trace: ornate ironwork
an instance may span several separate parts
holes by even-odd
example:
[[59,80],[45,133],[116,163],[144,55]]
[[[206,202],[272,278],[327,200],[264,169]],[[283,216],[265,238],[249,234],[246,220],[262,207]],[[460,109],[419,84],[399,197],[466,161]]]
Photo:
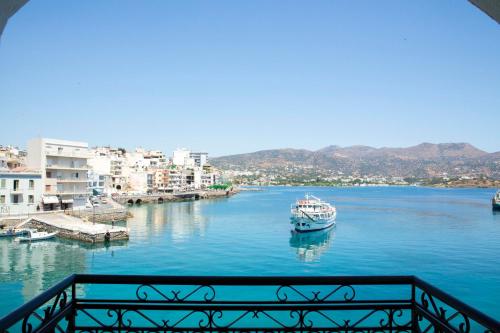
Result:
[[[0,320],[0,332],[20,332],[27,333],[50,332],[109,332],[236,333],[342,333],[445,332],[461,333],[484,332],[500,332],[500,323],[421,280],[411,276],[370,277],[169,277],[147,276],[73,275]],[[104,287],[90,290],[87,285],[95,285]]]

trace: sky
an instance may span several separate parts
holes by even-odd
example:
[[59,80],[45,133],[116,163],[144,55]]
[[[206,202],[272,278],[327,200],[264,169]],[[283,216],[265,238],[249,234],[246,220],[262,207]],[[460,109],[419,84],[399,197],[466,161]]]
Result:
[[404,1],[268,1],[227,1],[31,0],[10,19],[0,40],[0,144],[25,147],[28,139],[39,136],[88,142],[92,145],[109,145],[128,148],[140,147],[170,151],[180,146],[207,152],[214,156],[288,147],[316,150],[328,145],[368,145],[378,147],[406,147],[425,142],[468,142],[488,152],[500,151],[500,26],[467,1],[448,0]]

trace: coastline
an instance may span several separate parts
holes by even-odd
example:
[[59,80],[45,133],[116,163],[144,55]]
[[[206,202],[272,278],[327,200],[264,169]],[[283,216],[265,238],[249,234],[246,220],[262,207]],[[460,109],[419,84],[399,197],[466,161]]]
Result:
[[[321,187],[344,188],[351,188],[378,187],[413,187],[436,188],[500,188],[500,181],[495,181],[493,184],[485,185],[481,183],[475,184],[466,183],[468,184],[459,183],[461,184],[451,183],[423,184],[383,184],[349,185],[321,184],[293,184],[289,185],[279,184],[257,185],[241,185],[241,191],[257,191],[262,190],[259,188],[272,187]],[[257,189],[253,189],[254,186]]]

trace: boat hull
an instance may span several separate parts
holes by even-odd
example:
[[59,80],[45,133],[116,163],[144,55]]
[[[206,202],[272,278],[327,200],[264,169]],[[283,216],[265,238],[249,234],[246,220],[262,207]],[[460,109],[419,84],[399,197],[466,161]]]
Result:
[[495,200],[492,200],[492,209],[496,211],[500,211],[500,202]]
[[46,234],[42,236],[26,237],[19,237],[15,239],[15,241],[20,242],[31,242],[47,240],[54,238],[57,234],[57,232],[52,233]]
[[296,217],[292,217],[291,222],[295,231],[300,232],[309,232],[321,230],[329,228],[335,225],[335,218],[327,219],[314,219],[314,221],[308,218]]

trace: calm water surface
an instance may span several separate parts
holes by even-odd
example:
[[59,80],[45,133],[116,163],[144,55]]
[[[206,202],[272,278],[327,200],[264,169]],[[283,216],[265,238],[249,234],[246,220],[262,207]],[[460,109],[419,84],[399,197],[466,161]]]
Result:
[[[3,315],[71,273],[154,274],[173,275],[369,275],[414,274],[436,285],[494,317],[500,317],[500,215],[492,214],[490,200],[495,191],[491,189],[439,189],[403,187],[357,188],[291,188],[273,187],[260,191],[244,192],[226,199],[147,205],[131,208],[134,217],[129,219],[130,240],[108,246],[92,246],[70,241],[58,240],[29,244],[18,244],[9,239],[0,239],[0,315]],[[337,226],[330,231],[295,235],[290,232],[289,205],[307,192],[334,202],[338,208]]]

